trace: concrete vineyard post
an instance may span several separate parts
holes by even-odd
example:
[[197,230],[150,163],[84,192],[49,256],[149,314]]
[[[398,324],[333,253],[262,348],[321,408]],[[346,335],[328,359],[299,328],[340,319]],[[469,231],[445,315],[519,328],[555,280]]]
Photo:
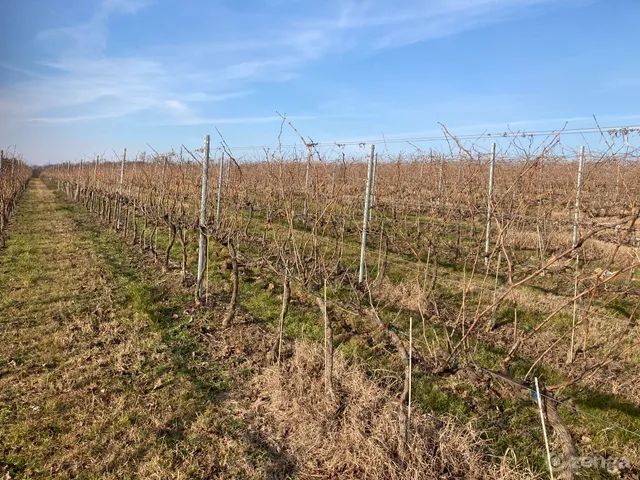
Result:
[[580,208],[582,192],[583,172],[584,168],[585,154],[585,147],[581,145],[580,152],[577,185],[577,189],[575,206],[574,215],[573,238],[573,246],[575,247],[578,241],[579,229]]
[[307,159],[305,179],[304,192],[304,197],[303,216],[306,222],[307,212],[308,193],[308,189],[310,170],[311,158],[310,153]]
[[166,154],[163,159],[162,174],[161,192],[160,199],[160,203],[163,207],[166,188],[166,173],[168,161],[168,157]]
[[336,165],[335,161],[332,165],[332,172],[331,191],[331,197],[333,198],[335,194],[335,179],[336,169]]
[[[371,190],[371,207],[375,207],[376,203],[376,185],[377,173],[378,157],[378,153],[376,153],[374,158],[373,171]],[[369,212],[369,221],[371,221],[372,212],[373,208],[371,208]]]
[[209,157],[210,149],[210,136],[205,134],[204,141],[204,154],[203,161],[202,184],[201,198],[200,215],[200,229],[199,250],[198,267],[196,301],[199,303],[202,299],[203,281],[206,259],[207,244],[206,227],[207,218],[206,213],[207,197],[208,191],[207,187],[208,179]]
[[438,188],[438,192],[437,205],[440,206],[441,204],[444,187],[444,168],[445,156],[443,152],[440,157],[439,169]]
[[217,198],[216,215],[215,217],[216,227],[219,227],[221,216],[222,192],[223,183],[224,163],[224,157],[225,155],[223,151],[220,158],[219,167],[219,176]]
[[369,215],[371,195],[371,188],[373,180],[373,174],[375,151],[375,146],[371,143],[368,161],[368,172],[365,197],[363,221],[363,227],[359,273],[359,284],[364,281],[366,254],[366,245],[369,222]]
[[377,179],[378,157],[378,153],[376,153],[375,156],[373,170],[373,175],[371,192],[372,198],[372,206],[375,206],[376,202],[376,185]]
[[494,195],[493,196],[494,188],[494,179],[496,156],[496,144],[492,142],[491,149],[491,158],[489,178],[488,195],[487,209],[486,228],[485,234],[486,236],[485,243],[484,260],[486,266],[489,260],[491,231],[491,220]]
[[621,163],[620,158],[619,156],[615,156],[617,164],[616,183],[616,192],[615,201],[618,202],[619,200],[620,194],[621,172]]
[[[572,244],[574,248],[578,244],[579,230],[580,205],[581,203],[583,175],[585,156],[585,147],[581,145],[580,152],[577,185],[576,200],[575,205]],[[570,351],[568,352],[567,363],[573,363],[575,353],[575,334],[577,319],[577,313],[578,306],[576,297],[578,293],[578,281],[579,255],[576,251],[576,258],[574,281],[574,296],[572,314],[572,327],[570,347]]]
[[228,194],[229,189],[230,185],[231,169],[231,159],[227,162],[226,166],[227,170],[226,175],[226,184],[225,182],[226,193]]
[[123,191],[124,181],[124,176],[126,157],[126,147],[123,151],[121,162],[120,178],[118,198],[118,203],[116,225],[116,230],[120,231],[121,223],[122,198]]

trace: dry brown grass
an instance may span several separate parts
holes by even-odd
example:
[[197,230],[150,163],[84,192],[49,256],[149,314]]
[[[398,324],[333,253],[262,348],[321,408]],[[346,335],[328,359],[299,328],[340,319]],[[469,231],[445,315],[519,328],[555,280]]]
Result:
[[384,304],[397,305],[412,311],[429,310],[429,299],[425,294],[425,290],[423,286],[416,281],[410,282],[395,283],[385,277],[375,281],[371,286],[371,290],[377,300]]
[[[612,253],[616,251],[616,264],[624,266],[635,260],[638,253],[638,248],[630,245],[617,245],[616,238],[606,233],[601,234],[601,238],[591,238],[585,242],[580,252],[581,258],[585,261],[604,262],[611,257]],[[539,247],[539,235],[533,230],[518,230],[509,233],[506,237],[505,244],[512,252],[524,251],[537,251]],[[553,254],[564,251],[571,246],[571,232],[568,228],[564,231],[550,231],[544,238],[547,254]]]
[[482,440],[470,425],[460,425],[445,417],[437,419],[416,411],[412,416],[410,437],[403,451],[399,448],[399,422],[397,401],[392,393],[372,382],[365,374],[361,365],[351,363],[338,351],[334,358],[334,371],[337,400],[328,402],[324,394],[323,373],[323,351],[319,346],[305,341],[296,342],[294,355],[281,369],[276,366],[265,369],[255,380],[254,387],[259,398],[254,407],[268,420],[265,429],[274,442],[281,445],[297,458],[300,478],[417,479],[525,479],[537,477],[523,468],[515,469],[507,458],[493,463],[483,452]]

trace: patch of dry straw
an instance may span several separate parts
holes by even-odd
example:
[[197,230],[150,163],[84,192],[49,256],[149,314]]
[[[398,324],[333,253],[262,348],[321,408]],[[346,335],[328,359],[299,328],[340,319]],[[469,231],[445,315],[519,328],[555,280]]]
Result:
[[255,405],[261,416],[266,417],[265,433],[295,459],[300,478],[416,479],[531,479],[537,477],[525,469],[514,470],[514,458],[490,459],[482,450],[482,441],[470,425],[462,426],[447,418],[437,418],[413,411],[409,441],[402,447],[398,401],[393,394],[377,385],[367,377],[362,366],[349,361],[338,351],[334,360],[334,387],[336,399],[327,401],[324,391],[323,373],[324,369],[323,352],[320,346],[300,340],[295,346],[293,356],[279,368],[275,366],[265,369],[255,380],[254,386],[259,399]]

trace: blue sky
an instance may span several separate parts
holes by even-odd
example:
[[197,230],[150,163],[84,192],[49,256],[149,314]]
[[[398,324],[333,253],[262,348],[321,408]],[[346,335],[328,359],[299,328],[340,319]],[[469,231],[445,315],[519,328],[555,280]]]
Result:
[[[603,125],[640,125],[640,64],[638,60],[640,1],[632,0],[327,0],[320,2],[297,0],[6,0],[0,22],[0,145],[15,145],[33,164],[75,159],[126,147],[131,151],[177,148],[182,144],[198,148],[205,133],[214,134],[217,126],[231,146],[276,144],[280,126],[276,111],[286,113],[302,133],[316,141],[337,141],[439,134],[441,121],[455,133],[473,133],[486,130],[561,128],[568,119],[570,128],[594,125],[591,115],[596,114]],[[293,142],[296,137],[287,129],[282,141]]]

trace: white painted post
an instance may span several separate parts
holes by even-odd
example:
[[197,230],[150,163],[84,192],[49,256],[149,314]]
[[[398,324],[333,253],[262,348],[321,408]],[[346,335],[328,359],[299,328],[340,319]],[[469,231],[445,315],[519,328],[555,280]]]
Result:
[[127,151],[126,148],[124,148],[122,157],[121,161],[120,182],[120,187],[119,192],[121,196],[123,188],[124,180],[125,165],[126,159],[126,155]]
[[444,188],[444,168],[445,156],[443,152],[441,155],[439,167],[439,175],[438,194],[437,205],[440,206],[442,199],[443,192]]
[[162,208],[164,205],[164,201],[166,186],[166,173],[168,162],[168,155],[164,155],[163,161],[162,174],[162,182],[161,187],[160,204]]
[[369,221],[369,215],[371,195],[371,189],[373,178],[373,168],[375,152],[375,147],[372,143],[370,147],[370,152],[368,162],[368,172],[366,188],[363,221],[363,228],[361,249],[359,273],[359,283],[364,282],[366,251],[366,245]]
[[376,204],[376,188],[375,190],[376,185],[377,173],[378,157],[378,153],[376,153],[374,158],[373,171],[371,191],[371,204],[372,208],[370,209],[369,216],[369,221],[371,221],[372,215],[372,211]]
[[[583,173],[585,157],[585,147],[581,145],[580,152],[577,185],[577,189],[574,216],[573,241],[573,247],[577,246],[579,235],[579,228],[580,208],[582,192]],[[576,252],[576,260],[574,280],[574,296],[572,314],[572,330],[571,335],[570,350],[568,354],[567,363],[571,364],[574,360],[575,350],[575,333],[577,321],[577,314],[578,306],[576,297],[578,293],[578,281],[579,259],[579,253]]]
[[207,221],[206,211],[208,192],[207,186],[208,182],[208,177],[210,142],[210,135],[204,135],[204,155],[203,162],[202,185],[201,197],[200,220],[199,256],[198,261],[197,288],[196,294],[198,303],[202,300],[203,282],[205,268],[207,247],[206,225]]
[[122,199],[124,180],[124,176],[126,157],[126,148],[124,148],[122,157],[121,162],[120,179],[118,199],[118,204],[116,226],[116,230],[119,231],[121,222]]
[[309,155],[307,160],[306,171],[305,180],[304,193],[304,197],[303,216],[306,222],[307,211],[308,191],[308,189],[310,170],[311,158],[309,153]]
[[375,156],[373,171],[373,175],[371,192],[372,198],[372,206],[375,206],[377,197],[376,196],[377,171],[378,165],[378,153],[376,153]]
[[583,173],[585,157],[585,147],[581,145],[580,152],[577,185],[577,192],[575,205],[574,218],[573,241],[574,248],[578,242],[579,228],[580,208],[582,192]]
[[226,167],[227,167],[226,178],[226,183],[227,195],[230,184],[231,168],[231,159],[228,160]]
[[547,461],[550,474],[550,479],[554,480],[553,469],[547,434],[541,396],[537,377],[535,377],[535,384],[537,396],[537,399],[543,432],[547,457]]
[[486,234],[484,258],[485,266],[488,265],[490,250],[491,226],[492,224],[491,217],[493,213],[493,203],[494,197],[493,193],[494,189],[494,179],[496,156],[496,144],[492,142],[491,149],[491,157],[488,192],[487,215],[485,236]]
[[74,193],[74,200],[77,201],[80,197],[81,187],[83,184],[83,159],[81,158],[80,160],[79,171],[78,168],[75,169],[76,175],[75,174],[76,180],[75,190]]
[[337,163],[333,162],[332,167],[332,174],[331,193],[331,197],[333,198],[335,194],[335,180],[336,168],[336,164]]
[[216,227],[219,227],[221,216],[222,192],[223,183],[224,161],[224,157],[225,155],[223,150],[220,158],[219,167],[219,177],[217,197],[217,201],[216,214],[215,219]]

